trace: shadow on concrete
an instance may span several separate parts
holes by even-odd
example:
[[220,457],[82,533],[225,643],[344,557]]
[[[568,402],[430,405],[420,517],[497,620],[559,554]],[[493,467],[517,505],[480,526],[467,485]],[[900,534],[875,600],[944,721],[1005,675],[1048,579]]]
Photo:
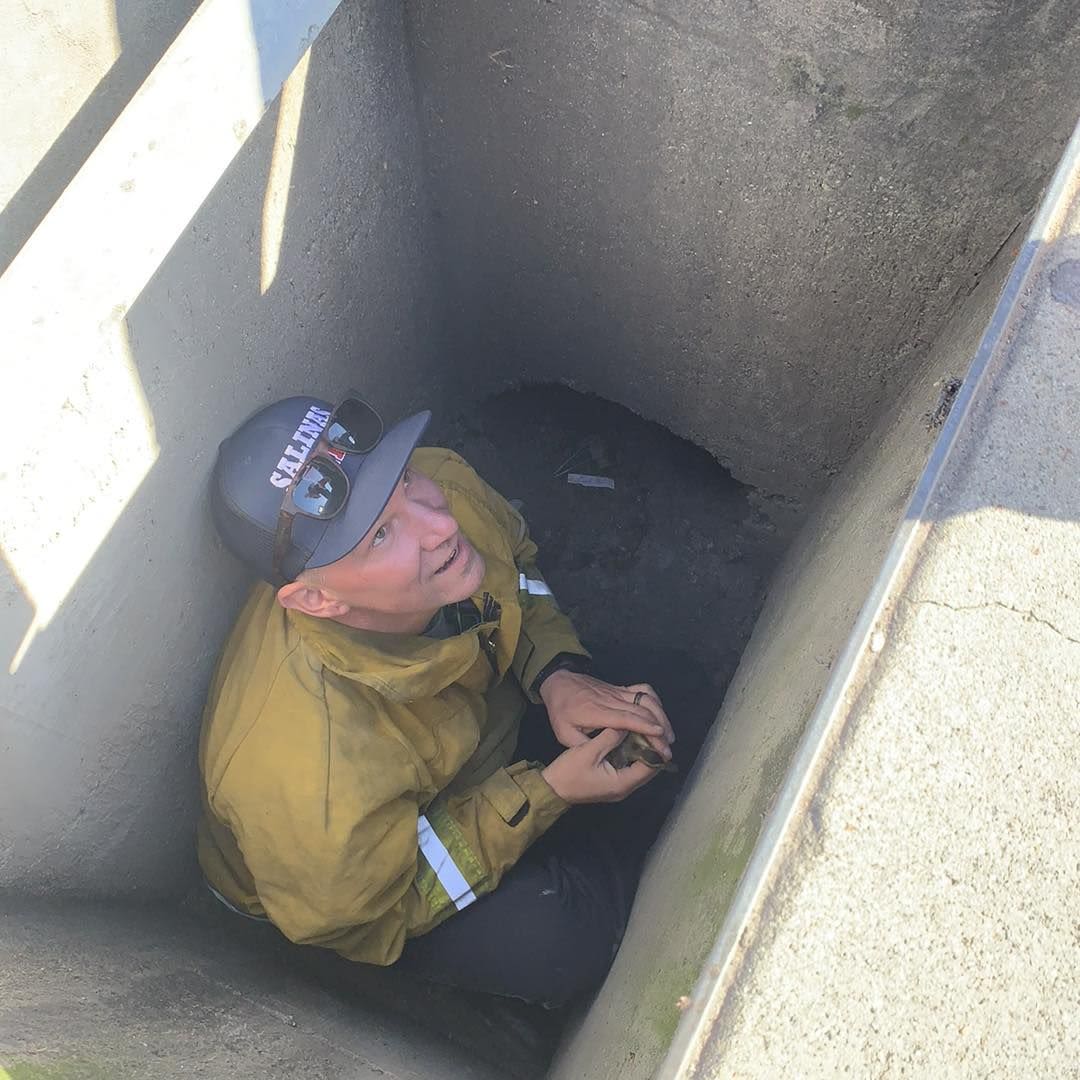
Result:
[[2,552],[0,551],[0,624],[0,663],[6,669],[19,649],[34,620],[35,608]]
[[120,54],[0,213],[0,275],[5,270],[63,192],[169,47],[198,5],[201,0],[154,0],[147,4],[134,0],[114,0],[116,29],[121,48]]
[[465,361],[496,355],[534,382],[564,380],[630,406],[717,454],[746,483],[790,495],[817,495],[871,430],[947,320],[950,309],[1037,196],[1076,115],[1065,88],[1075,84],[1078,22],[1062,4],[960,5],[854,5],[834,24],[816,8],[689,3],[659,10],[655,5],[588,3],[571,20],[560,5],[511,0],[475,19],[435,0],[408,0],[421,88],[425,147],[439,212],[437,229],[457,265],[450,287]]
[[[1068,385],[1075,379],[1076,335],[1080,325],[1080,277],[1080,236],[1065,234],[1049,242],[1029,240],[1020,247],[999,303],[968,370],[906,512],[907,519],[938,520],[988,509],[1010,510],[1033,518],[1080,522],[1080,484],[1075,483],[1078,455],[1075,414],[1067,403],[1076,400]],[[1044,373],[1032,372],[1036,382],[1025,386],[1016,371],[1027,364],[1030,350],[1061,358],[1054,382],[1040,386]],[[1028,453],[1011,455],[995,441],[993,427],[1017,426],[1010,439],[1025,439]],[[954,475],[948,485],[941,487],[950,454],[967,456],[963,482]],[[1010,471],[987,474],[979,456],[991,455],[1010,465]],[[1016,422],[1023,415],[1031,429]],[[982,440],[971,437],[984,432]]]

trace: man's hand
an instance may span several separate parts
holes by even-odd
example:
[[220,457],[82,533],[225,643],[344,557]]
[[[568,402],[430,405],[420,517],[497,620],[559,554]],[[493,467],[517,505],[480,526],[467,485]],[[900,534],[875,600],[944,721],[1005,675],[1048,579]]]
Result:
[[563,752],[542,771],[542,776],[556,793],[569,804],[619,802],[649,781],[658,771],[641,762],[637,762],[618,770],[605,758],[626,736],[625,731],[605,729],[581,743]]
[[668,761],[672,756],[670,745],[676,740],[673,731],[656,692],[647,684],[616,686],[584,674],[561,670],[550,675],[540,686],[539,694],[546,707],[553,732],[561,745],[568,747],[579,746],[588,740],[591,733],[600,728],[639,732]]

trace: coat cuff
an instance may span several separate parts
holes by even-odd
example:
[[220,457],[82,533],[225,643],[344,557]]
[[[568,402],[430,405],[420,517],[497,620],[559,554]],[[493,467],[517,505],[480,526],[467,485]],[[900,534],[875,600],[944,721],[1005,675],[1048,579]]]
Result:
[[536,838],[549,828],[571,806],[558,795],[542,776],[543,765],[522,761],[509,766],[505,771],[524,796],[526,813],[521,817],[522,822],[527,819],[531,826],[530,831]]
[[567,670],[588,675],[591,671],[591,661],[589,656],[567,652],[560,652],[548,662],[534,679],[528,690],[528,696],[535,701],[539,702],[539,691],[544,681],[551,675],[560,670]]

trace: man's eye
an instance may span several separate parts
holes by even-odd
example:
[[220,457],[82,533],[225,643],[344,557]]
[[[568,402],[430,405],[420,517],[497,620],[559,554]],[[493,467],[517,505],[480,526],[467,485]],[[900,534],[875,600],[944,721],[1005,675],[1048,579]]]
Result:
[[403,486],[407,487],[412,480],[413,476],[410,469],[406,469],[403,475],[402,480]]
[[385,526],[381,526],[374,535],[372,539],[372,547],[376,546],[384,540],[386,536],[387,530]]

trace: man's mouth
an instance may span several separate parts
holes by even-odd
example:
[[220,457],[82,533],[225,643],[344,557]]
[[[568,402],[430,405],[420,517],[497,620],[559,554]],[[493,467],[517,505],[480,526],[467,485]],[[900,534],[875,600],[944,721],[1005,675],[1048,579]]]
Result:
[[434,573],[436,575],[441,574],[453,565],[457,559],[462,549],[462,541],[459,539],[448,558]]

